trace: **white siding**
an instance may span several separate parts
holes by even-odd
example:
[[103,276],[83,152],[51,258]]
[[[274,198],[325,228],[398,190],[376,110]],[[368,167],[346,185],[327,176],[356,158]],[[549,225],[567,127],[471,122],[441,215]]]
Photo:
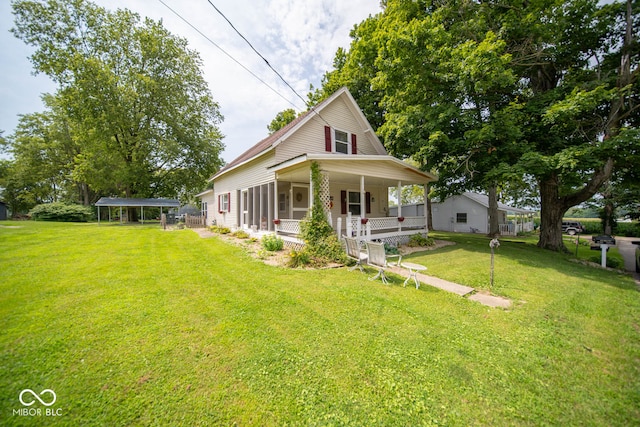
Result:
[[322,118],[316,115],[313,116],[292,135],[276,147],[275,162],[279,163],[303,154],[320,153],[326,153],[325,148],[324,129],[328,122],[332,128],[344,131],[356,135],[357,149],[357,154],[366,155],[386,154],[381,152],[373,144],[371,132],[364,132],[369,128],[356,117],[343,97],[339,97],[321,111]]
[[[432,203],[432,210],[433,226],[434,230],[458,232],[471,232],[471,228],[475,228],[481,233],[488,233],[488,217],[487,208],[466,197],[458,196],[447,198],[443,203]],[[458,213],[467,213],[467,223],[460,223],[456,222]]]
[[209,192],[201,196],[201,200],[203,204],[207,202],[207,216],[205,219],[205,224],[208,226],[213,225],[213,222],[218,209],[217,204],[217,199],[214,192]]
[[[274,173],[269,171],[267,168],[273,165],[273,151],[266,154],[224,174],[215,180],[214,186],[216,196],[214,213],[218,225],[222,225],[233,228],[239,226],[239,190],[264,184],[274,181]],[[225,193],[230,193],[230,212],[220,213],[217,201],[217,195]]]

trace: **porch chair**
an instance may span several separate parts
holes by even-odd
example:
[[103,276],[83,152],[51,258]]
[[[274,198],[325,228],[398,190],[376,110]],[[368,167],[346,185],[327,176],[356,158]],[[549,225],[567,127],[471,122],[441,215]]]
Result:
[[[367,248],[368,264],[378,269],[378,273],[374,276],[369,278],[369,280],[376,280],[379,276],[384,284],[388,284],[388,280],[385,274],[384,270],[393,265],[400,265],[401,259],[401,255],[387,255],[385,252],[384,243],[366,242]],[[391,258],[394,257],[398,257],[398,261],[391,264],[387,262],[387,258]]]
[[367,263],[367,255],[361,253],[359,243],[356,239],[345,236],[343,236],[344,241],[345,239],[346,253],[348,258],[353,260],[357,263],[348,270],[352,272],[355,268],[359,268],[361,272],[365,272],[362,266],[363,263]]

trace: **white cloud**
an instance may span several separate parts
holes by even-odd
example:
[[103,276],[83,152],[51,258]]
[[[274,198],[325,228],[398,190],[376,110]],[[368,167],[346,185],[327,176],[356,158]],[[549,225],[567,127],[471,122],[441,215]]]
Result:
[[[282,95],[276,94],[215,47],[158,1],[144,0],[93,0],[98,4],[109,9],[127,8],[155,20],[162,20],[165,27],[174,34],[189,39],[190,47],[200,53],[203,61],[203,70],[214,98],[220,105],[225,120],[220,126],[225,138],[226,149],[222,156],[229,162],[267,135],[267,126],[279,111],[292,107],[291,102],[301,109],[305,106],[231,28],[206,0],[162,0],[217,44]],[[272,0],[262,1],[240,0],[211,0],[234,25],[305,100],[310,85],[319,86],[323,73],[331,68],[334,55],[338,47],[349,47],[349,30],[368,16],[379,12],[379,0]],[[0,64],[0,71],[3,75],[0,128],[11,133],[17,122],[16,114],[40,111],[42,107],[39,97],[39,92],[55,90],[53,85],[44,78],[36,79],[30,75],[31,69],[29,62],[25,59],[28,53],[21,42],[8,33],[13,20],[8,2],[0,2],[0,38],[4,47]]]

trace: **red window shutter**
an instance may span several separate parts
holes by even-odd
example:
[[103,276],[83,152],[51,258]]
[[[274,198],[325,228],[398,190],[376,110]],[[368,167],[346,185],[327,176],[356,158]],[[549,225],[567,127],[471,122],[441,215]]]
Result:
[[357,141],[356,134],[351,134],[352,152],[352,154],[357,154]]
[[367,214],[371,213],[371,194],[370,192],[366,192],[365,194],[366,198],[365,197],[366,205],[366,212]]
[[332,140],[331,129],[329,126],[325,126],[325,149],[328,153],[332,151]]
[[347,213],[347,194],[346,190],[341,190],[341,214],[346,215]]
[[227,193],[227,212],[230,212],[231,210],[231,200],[230,193],[231,192]]
[[221,213],[222,213],[222,204],[221,195],[219,194],[217,198],[218,204],[218,212]]

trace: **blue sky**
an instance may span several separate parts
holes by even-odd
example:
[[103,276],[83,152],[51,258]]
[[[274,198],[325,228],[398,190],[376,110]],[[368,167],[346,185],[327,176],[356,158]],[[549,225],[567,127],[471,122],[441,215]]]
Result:
[[[225,119],[220,127],[225,137],[224,161],[230,161],[267,135],[267,126],[279,111],[289,108],[304,109],[304,104],[266,65],[233,30],[206,0],[162,0],[168,5],[283,96],[286,100],[261,83],[186,24],[158,0],[93,0],[98,4],[109,9],[127,8],[155,20],[162,20],[165,27],[173,33],[189,40],[190,47],[200,53],[204,63],[203,70],[214,100],[218,102]],[[310,85],[319,86],[323,73],[331,68],[334,55],[338,47],[349,47],[349,32],[355,24],[380,11],[379,0],[211,0],[234,25],[304,98]],[[56,91],[53,83],[44,75],[34,76],[28,57],[33,51],[9,32],[13,24],[10,1],[4,0],[0,2],[0,42],[3,47],[0,51],[0,128],[6,136],[13,132],[18,121],[18,115],[42,111],[41,94]]]

